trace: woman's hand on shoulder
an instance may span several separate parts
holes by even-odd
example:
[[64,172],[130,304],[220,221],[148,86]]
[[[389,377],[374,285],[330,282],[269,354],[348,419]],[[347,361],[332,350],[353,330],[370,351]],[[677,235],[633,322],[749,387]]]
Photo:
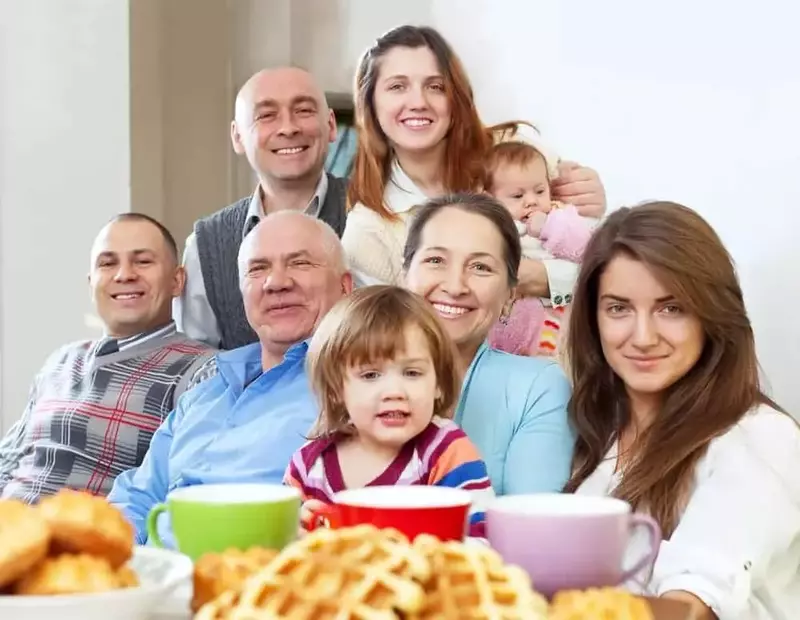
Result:
[[573,205],[581,216],[598,218],[603,216],[607,207],[607,203],[605,189],[598,173],[593,169],[571,161],[561,161],[559,165],[559,176],[553,180],[552,186],[554,199]]

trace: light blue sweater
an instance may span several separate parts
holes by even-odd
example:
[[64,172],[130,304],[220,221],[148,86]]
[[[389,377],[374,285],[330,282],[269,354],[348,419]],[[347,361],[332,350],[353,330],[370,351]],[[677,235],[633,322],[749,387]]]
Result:
[[454,419],[476,446],[486,462],[493,488],[498,495],[561,491],[569,476],[575,438],[568,423],[566,410],[571,391],[568,380],[556,362],[548,359],[515,356],[494,350],[484,343],[479,349],[466,374],[461,395]]

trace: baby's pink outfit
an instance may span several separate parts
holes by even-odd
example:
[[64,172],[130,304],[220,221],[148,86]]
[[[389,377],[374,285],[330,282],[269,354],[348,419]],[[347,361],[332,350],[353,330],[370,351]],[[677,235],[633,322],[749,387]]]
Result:
[[[489,343],[493,348],[513,354],[529,356],[553,356],[556,351],[561,323],[565,318],[565,304],[558,306],[546,306],[540,298],[530,297],[517,300],[513,305],[510,315],[495,325],[489,335]],[[567,205],[552,210],[548,215],[539,236],[543,249],[550,253],[553,257],[579,263],[593,230],[578,213],[574,206]]]

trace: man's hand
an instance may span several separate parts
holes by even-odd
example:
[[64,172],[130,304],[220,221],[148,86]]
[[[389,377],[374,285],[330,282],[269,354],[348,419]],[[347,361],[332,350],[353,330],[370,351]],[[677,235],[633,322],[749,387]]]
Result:
[[559,165],[559,176],[552,183],[553,198],[562,202],[574,205],[581,216],[598,218],[604,216],[607,206],[605,190],[598,174],[595,170],[570,161],[562,161]]

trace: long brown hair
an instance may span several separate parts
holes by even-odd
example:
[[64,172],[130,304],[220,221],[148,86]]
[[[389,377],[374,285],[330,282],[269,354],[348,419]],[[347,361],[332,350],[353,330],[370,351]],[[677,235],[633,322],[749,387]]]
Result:
[[446,137],[446,147],[443,163],[443,184],[448,192],[482,190],[484,178],[484,157],[492,144],[492,133],[482,125],[475,105],[472,88],[461,61],[441,34],[433,28],[404,25],[395,28],[381,36],[362,55],[356,72],[354,92],[355,122],[358,138],[353,170],[348,189],[348,202],[350,206],[360,203],[389,220],[397,218],[384,203],[384,190],[390,176],[391,154],[387,138],[379,126],[374,105],[374,94],[382,57],[394,47],[429,48],[436,59],[444,80],[445,90],[451,107],[451,126]]
[[716,233],[702,217],[687,207],[671,202],[653,202],[632,208],[623,208],[610,215],[595,233],[586,250],[574,294],[566,346],[574,389],[568,411],[578,436],[575,452],[573,474],[565,490],[574,492],[598,466],[631,418],[629,402],[622,380],[616,376],[603,355],[597,321],[599,280],[608,263],[619,254],[629,256],[645,264],[685,309],[700,320],[705,336],[704,348],[696,365],[665,392],[660,411],[650,426],[637,438],[634,454],[614,495],[629,502],[634,508],[648,511],[659,523],[666,538],[672,535],[691,490],[695,466],[707,451],[710,442],[736,424],[753,407],[762,402],[779,409],[762,391],[753,333],[732,259]]
[[434,415],[451,418],[460,390],[460,381],[456,369],[456,354],[453,344],[428,304],[420,297],[405,289],[388,285],[374,285],[357,289],[336,304],[321,321],[310,343],[306,364],[312,388],[320,404],[320,414],[309,438],[331,437],[338,434],[353,435],[355,431],[344,403],[344,384],[347,370],[357,365],[374,363],[393,358],[405,348],[407,328],[419,329],[428,345],[439,392],[434,404]]

